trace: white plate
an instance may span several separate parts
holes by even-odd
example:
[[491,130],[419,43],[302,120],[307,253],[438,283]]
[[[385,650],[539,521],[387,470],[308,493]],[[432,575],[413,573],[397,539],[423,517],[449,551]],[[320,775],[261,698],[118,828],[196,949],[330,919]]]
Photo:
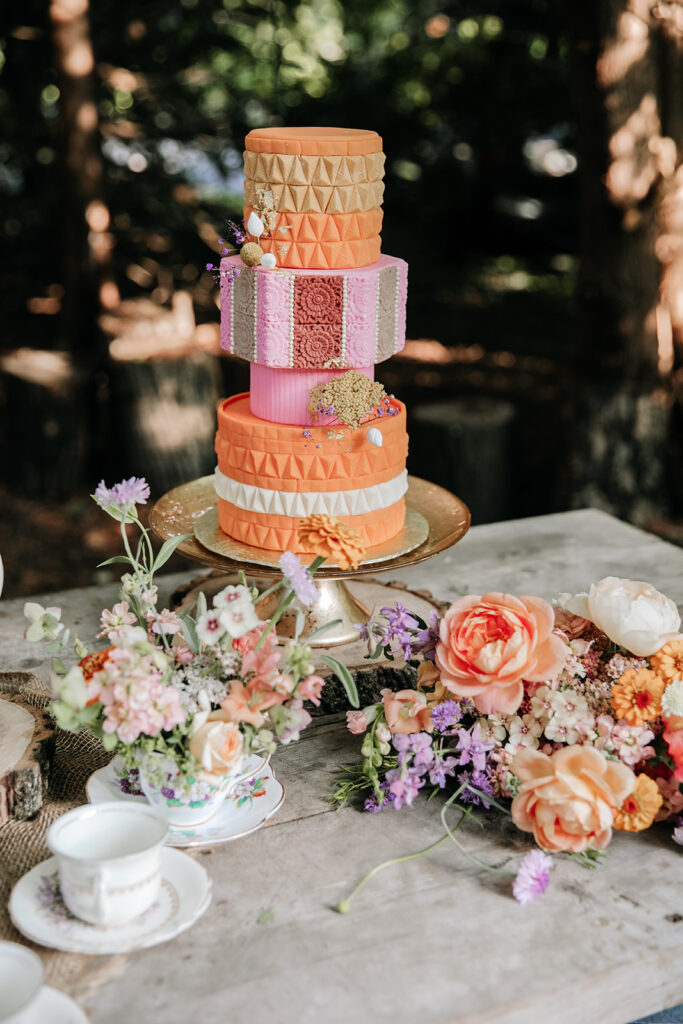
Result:
[[[257,763],[255,771],[247,758],[246,771],[234,789],[209,820],[196,826],[184,828],[170,826],[166,845],[178,848],[196,847],[226,842],[245,836],[259,829],[280,807],[284,799],[284,789],[276,779],[266,758],[256,757]],[[115,771],[117,761],[97,771],[88,781],[86,791],[90,803],[118,800],[146,802],[144,797],[122,793]]]
[[43,986],[26,1014],[26,1024],[80,1024],[88,1024],[88,1019],[83,1011],[72,999],[62,992],[49,986]]
[[96,955],[127,953],[169,941],[193,925],[208,907],[211,899],[211,882],[203,866],[179,851],[163,848],[161,861],[162,883],[159,898],[143,915],[124,925],[106,928],[88,924],[73,916],[64,905],[59,889],[56,858],[50,858],[35,867],[20,879],[13,888],[9,903],[10,916],[16,927],[28,938],[40,945],[68,952]]

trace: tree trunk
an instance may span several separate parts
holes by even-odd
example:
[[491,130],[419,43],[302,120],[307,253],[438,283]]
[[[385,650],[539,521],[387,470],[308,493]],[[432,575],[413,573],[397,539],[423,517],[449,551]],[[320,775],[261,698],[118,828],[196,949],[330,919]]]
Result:
[[672,96],[681,71],[663,59],[662,24],[655,0],[576,0],[572,7],[574,81],[579,130],[581,261],[578,292],[580,334],[575,371],[572,429],[574,448],[569,477],[570,505],[599,505],[627,519],[643,522],[652,514],[666,513],[670,498],[667,468],[670,428],[672,351],[671,296],[664,287],[659,240],[662,208],[677,163],[680,146],[665,134],[672,116],[671,130],[681,131],[678,116],[679,98]]

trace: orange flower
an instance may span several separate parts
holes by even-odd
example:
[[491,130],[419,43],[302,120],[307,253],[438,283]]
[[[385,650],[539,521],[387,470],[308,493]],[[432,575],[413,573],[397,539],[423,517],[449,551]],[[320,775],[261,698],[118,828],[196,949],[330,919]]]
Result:
[[[84,679],[86,683],[90,682],[95,674],[103,669],[108,659],[109,654],[115,647],[110,646],[103,650],[93,652],[82,659],[78,664],[82,670]],[[100,697],[96,696],[87,700],[86,706],[92,705],[98,701]]]
[[431,662],[427,661],[422,661],[418,667],[418,674],[417,689],[424,692],[428,705],[435,705],[452,698],[452,694],[445,688],[440,679],[440,673],[437,667]]
[[619,830],[633,832],[644,830],[651,825],[663,801],[659,788],[655,780],[644,774],[636,776],[636,784],[632,793],[628,795],[614,817],[613,827]]
[[226,719],[237,723],[247,722],[257,728],[261,727],[264,721],[263,712],[287,700],[287,694],[275,692],[265,681],[255,677],[246,687],[239,679],[230,680],[230,690],[227,697],[221,702],[221,707]]
[[425,701],[424,695],[414,690],[403,690],[395,692],[384,691],[384,706],[386,722],[391,732],[406,734],[432,730],[431,715],[431,709]]
[[671,682],[678,678],[683,678],[683,637],[671,641],[663,646],[657,653],[651,656],[650,660],[653,670],[667,683]]
[[341,520],[324,514],[318,513],[301,520],[298,529],[298,539],[305,550],[315,555],[319,555],[332,561],[342,569],[357,568],[366,554],[360,535]]
[[615,813],[635,787],[635,777],[630,768],[620,762],[607,759],[594,748],[580,745],[561,747],[550,757],[537,750],[524,749],[514,757],[511,768],[521,783],[511,807],[513,822],[523,831],[532,832],[539,846],[549,852],[563,851],[578,852],[588,849],[604,849],[609,842]]
[[612,688],[611,703],[618,718],[623,719],[629,724],[641,726],[661,714],[661,699],[665,686],[665,682],[649,669],[628,669],[620,678],[618,683]]

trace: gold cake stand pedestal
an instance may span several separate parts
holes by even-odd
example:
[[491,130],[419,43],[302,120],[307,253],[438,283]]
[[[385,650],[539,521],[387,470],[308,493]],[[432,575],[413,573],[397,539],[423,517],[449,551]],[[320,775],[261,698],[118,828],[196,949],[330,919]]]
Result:
[[[408,480],[406,525],[399,535],[384,544],[368,550],[367,557],[357,569],[344,570],[324,563],[315,576],[321,598],[308,610],[302,638],[323,624],[339,618],[341,623],[326,633],[317,646],[329,647],[355,643],[360,639],[356,624],[369,620],[372,609],[396,600],[396,590],[367,577],[417,564],[454,545],[466,534],[470,524],[470,511],[461,500],[443,488],[417,477],[410,476]],[[251,577],[271,581],[281,575],[276,554],[244,545],[222,534],[217,528],[216,501],[212,475],[188,482],[171,490],[151,507],[149,519],[151,528],[162,541],[185,532],[194,536],[182,542],[177,550],[191,560],[218,571],[194,585],[184,596],[183,606],[190,606],[200,589],[210,598],[229,582],[224,576],[234,576],[241,570]],[[435,605],[426,594],[400,590],[398,595],[405,595],[405,604],[426,620]],[[256,605],[261,618],[270,617],[281,596],[276,592]],[[286,613],[278,624],[278,635],[293,636],[297,617]]]

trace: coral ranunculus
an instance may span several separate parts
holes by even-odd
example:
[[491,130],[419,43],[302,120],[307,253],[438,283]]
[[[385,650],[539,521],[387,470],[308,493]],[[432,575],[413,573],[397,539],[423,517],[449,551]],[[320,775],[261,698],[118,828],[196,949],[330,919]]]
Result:
[[431,709],[426,702],[425,695],[414,690],[402,690],[395,692],[389,691],[384,693],[384,708],[387,725],[392,733],[408,734],[432,730],[431,715]]
[[609,842],[615,814],[635,787],[637,779],[631,769],[620,762],[606,759],[599,751],[587,746],[575,745],[562,748],[550,756],[535,750],[526,749],[517,754],[510,767],[522,784],[511,806],[513,821],[523,831],[532,832],[539,846],[550,852],[564,851],[579,852],[588,849],[604,849]]
[[668,752],[675,764],[674,777],[678,782],[683,782],[683,717],[679,716],[666,716],[664,720],[665,729],[663,733],[663,738],[667,744]]
[[458,696],[472,699],[478,711],[484,714],[502,713],[511,714],[518,709],[523,697],[523,681],[546,682],[558,674],[565,664],[569,649],[564,641],[554,633],[554,611],[548,603],[537,597],[490,593],[483,596],[467,596],[454,601],[442,619],[436,653],[436,663],[441,672],[441,681],[447,689]]

